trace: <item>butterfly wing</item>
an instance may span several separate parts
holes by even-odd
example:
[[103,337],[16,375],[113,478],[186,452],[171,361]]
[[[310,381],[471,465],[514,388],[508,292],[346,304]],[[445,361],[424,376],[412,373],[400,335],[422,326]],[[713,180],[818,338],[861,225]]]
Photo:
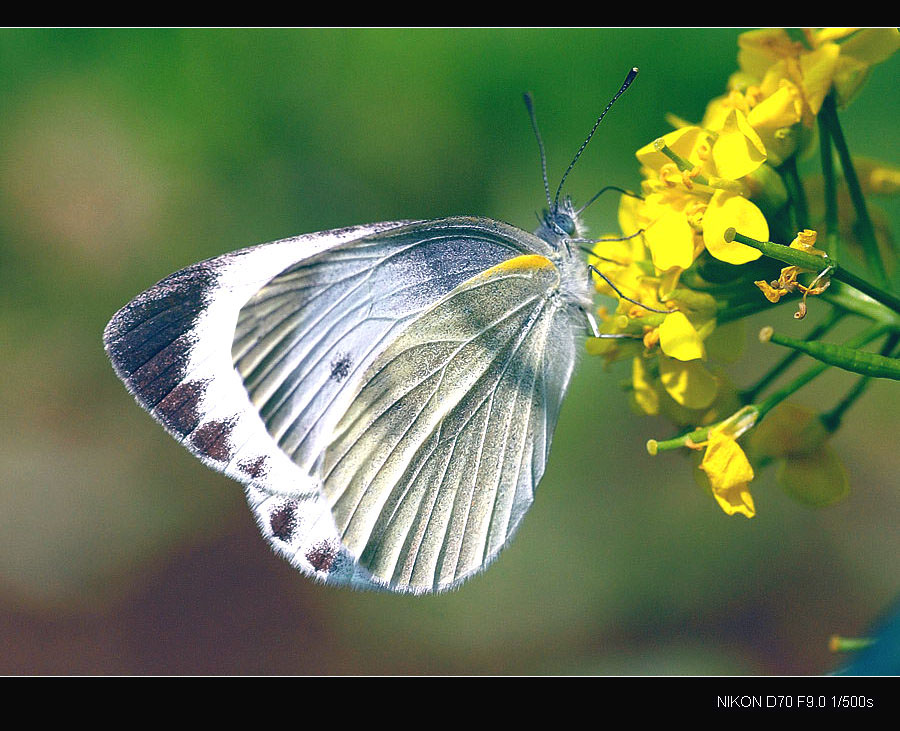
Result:
[[262,534],[302,572],[330,582],[414,590],[411,584],[382,579],[342,538],[323,484],[323,467],[334,430],[365,386],[371,366],[401,334],[463,282],[501,262],[535,251],[546,254],[544,242],[509,226],[485,219],[456,218],[424,223],[386,223],[309,235],[251,248],[189,267],[157,284],[121,310],[108,325],[103,338],[115,369],[139,402],[181,442],[208,465],[244,483]]
[[394,590],[418,592],[446,590],[474,574],[493,560],[512,535],[531,503],[545,464],[554,425],[574,361],[574,336],[571,317],[552,295],[559,288],[559,270],[540,254],[513,258],[463,282],[409,325],[368,368],[352,403],[336,427],[322,466],[323,488],[343,544],[375,578]]

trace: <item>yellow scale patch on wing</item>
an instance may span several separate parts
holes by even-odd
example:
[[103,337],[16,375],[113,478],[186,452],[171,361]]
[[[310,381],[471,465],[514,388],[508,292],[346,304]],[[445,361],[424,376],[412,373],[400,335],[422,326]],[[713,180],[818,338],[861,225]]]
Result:
[[556,268],[552,261],[545,257],[540,255],[533,254],[515,257],[500,263],[486,270],[472,279],[490,279],[498,274],[507,273],[519,273],[531,271],[552,270]]

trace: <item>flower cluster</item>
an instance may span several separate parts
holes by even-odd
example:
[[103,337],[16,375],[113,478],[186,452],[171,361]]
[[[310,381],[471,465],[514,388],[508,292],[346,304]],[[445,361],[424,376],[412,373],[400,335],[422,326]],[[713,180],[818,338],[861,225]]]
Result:
[[[779,439],[755,439],[750,459],[737,441],[743,435],[808,422],[781,403],[795,388],[784,389],[764,402],[755,399],[785,368],[767,375],[757,386],[740,391],[725,377],[716,354],[738,355],[741,333],[729,324],[787,299],[796,302],[798,320],[805,316],[807,296],[822,296],[836,278],[852,286],[838,290],[836,320],[861,291],[873,295],[841,269],[834,258],[840,233],[832,144],[833,140],[850,193],[856,173],[848,153],[842,157],[842,141],[835,110],[847,104],[860,90],[872,67],[900,49],[900,33],[895,29],[843,29],[807,30],[768,29],[743,33],[739,39],[738,70],[731,77],[725,94],[711,101],[698,125],[672,118],[675,129],[636,151],[642,174],[640,194],[622,195],[618,223],[626,239],[597,242],[591,262],[615,287],[598,277],[597,290],[619,301],[614,310],[600,309],[601,337],[588,340],[588,351],[611,360],[631,360],[631,392],[635,406],[646,414],[664,414],[689,433],[668,442],[651,441],[651,452],[676,446],[697,449],[699,473],[724,512],[752,517],[756,510],[748,487],[754,476],[753,466],[778,461],[789,478],[788,492],[811,504],[828,504],[846,493],[844,480],[823,479],[820,467],[832,475],[844,473],[825,440],[836,424],[816,416],[815,424],[827,424],[815,445],[792,451],[774,448]],[[900,316],[891,293],[880,290],[884,313],[872,315],[881,327],[853,348],[889,333],[882,357],[890,359]],[[824,184],[821,192],[797,174],[797,157],[814,152],[820,145]],[[807,188],[821,193],[822,223],[830,243],[817,249]],[[880,171],[864,177],[883,192],[897,190],[897,172],[886,166],[870,164],[861,168]],[[883,246],[862,246],[878,283]],[[771,257],[788,264],[774,277]],[[769,417],[763,430],[762,419],[772,410],[793,418]],[[857,222],[864,217],[857,199],[853,199]],[[769,243],[773,240],[794,240],[790,247]]]

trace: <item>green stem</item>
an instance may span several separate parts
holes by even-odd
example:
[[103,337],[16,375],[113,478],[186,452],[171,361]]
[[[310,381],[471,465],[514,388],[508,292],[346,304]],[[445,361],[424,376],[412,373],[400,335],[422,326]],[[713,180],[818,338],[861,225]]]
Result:
[[[759,419],[761,420],[770,410],[783,401],[788,398],[805,385],[814,379],[830,367],[828,363],[820,362],[803,373],[792,382],[786,386],[772,394],[759,405]],[[858,349],[882,335],[889,330],[888,326],[881,324],[877,324],[847,341],[844,347]]]
[[857,289],[861,292],[889,307],[900,315],[900,298],[895,295],[872,284],[845,269],[832,256],[822,257],[810,253],[772,242],[760,242],[736,232],[732,227],[725,231],[725,241],[734,240],[757,249],[766,255],[791,265],[814,272],[819,272],[827,267],[831,268],[830,277],[843,282]]
[[[760,394],[792,365],[803,353],[798,350],[793,350],[762,377],[756,384],[740,393],[741,402],[745,404],[754,402]],[[838,308],[833,308],[825,319],[810,331],[805,340],[817,340],[828,332],[843,318],[846,313]]]
[[[829,411],[821,415],[820,419],[827,429],[832,432],[838,429],[845,413],[865,391],[871,381],[870,375],[858,379],[856,383],[843,399]],[[900,333],[891,333],[886,340],[880,352],[885,356],[891,355],[900,341]]]
[[[742,184],[737,181],[722,178],[715,176],[708,176],[701,174],[696,174],[692,179],[697,183],[705,186],[738,192],[742,191]],[[668,146],[661,137],[654,142],[654,149],[671,159],[682,172],[691,172],[695,166],[680,156],[668,147]]]
[[824,100],[819,115],[822,124],[827,128],[839,157],[844,176],[857,217],[855,230],[860,239],[868,267],[876,279],[876,284],[884,289],[889,286],[884,266],[882,262],[874,229],[850,153],[839,122],[833,91]]
[[809,212],[806,194],[797,169],[796,157],[792,156],[784,161],[778,170],[788,192],[789,198],[792,204],[791,208],[793,221],[793,229],[800,230],[808,228],[809,222]]
[[900,331],[900,316],[890,309],[866,296],[862,296],[856,289],[839,282],[833,282],[831,286],[823,293],[819,297],[830,304],[852,314],[889,325],[895,330]]
[[824,186],[823,194],[825,206],[825,247],[829,254],[836,258],[840,258],[841,254],[840,245],[838,208],[837,189],[837,181],[835,173],[830,131],[819,116],[818,123],[820,142],[820,154]]

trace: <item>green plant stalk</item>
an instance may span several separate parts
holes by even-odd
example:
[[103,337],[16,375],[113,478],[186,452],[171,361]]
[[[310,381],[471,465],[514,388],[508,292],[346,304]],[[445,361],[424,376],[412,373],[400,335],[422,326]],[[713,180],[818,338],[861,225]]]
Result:
[[778,172],[787,190],[791,205],[793,228],[798,231],[809,227],[809,215],[807,197],[797,169],[796,157],[792,156],[779,165]]
[[895,330],[900,331],[900,315],[883,305],[866,296],[861,296],[857,290],[839,281],[833,281],[830,287],[818,297],[826,302],[847,312],[877,322],[889,325]]
[[876,285],[884,289],[889,286],[885,269],[880,254],[873,224],[869,215],[866,202],[839,122],[833,91],[826,97],[820,110],[819,118],[828,131],[839,157],[848,189],[857,217],[856,230],[861,242],[868,267],[876,279]]
[[[819,417],[828,431],[834,432],[838,429],[845,413],[865,391],[871,381],[871,376],[862,376],[844,398],[829,411]],[[880,352],[885,356],[891,356],[900,340],[900,333],[890,333]]]
[[773,242],[761,242],[743,235],[730,228],[725,231],[725,241],[734,240],[758,250],[770,257],[791,265],[817,273],[829,267],[833,270],[828,274],[832,278],[841,281],[857,289],[861,292],[889,307],[900,315],[900,297],[869,283],[841,266],[836,259],[829,257],[822,257]]
[[[784,358],[759,379],[756,384],[740,393],[741,402],[745,404],[754,402],[760,394],[793,364],[803,353],[799,350],[793,350]],[[845,316],[846,312],[837,308],[833,308],[824,320],[813,328],[806,337],[806,341],[817,340],[826,334]]]
[[842,253],[840,245],[837,188],[837,182],[835,174],[831,136],[827,127],[819,117],[818,122],[820,145],[820,155],[824,185],[823,195],[825,206],[825,247],[830,256],[840,259]]
[[816,341],[807,342],[773,332],[768,328],[764,329],[765,337],[761,334],[761,338],[806,354],[829,365],[835,366],[848,371],[871,377],[900,380],[900,360],[842,345]]
[[[760,420],[774,407],[789,397],[830,367],[830,363],[820,362],[796,378],[794,381],[772,394],[759,405],[759,416]],[[844,347],[852,349],[858,349],[889,331],[889,326],[882,324],[877,324],[847,341]]]

